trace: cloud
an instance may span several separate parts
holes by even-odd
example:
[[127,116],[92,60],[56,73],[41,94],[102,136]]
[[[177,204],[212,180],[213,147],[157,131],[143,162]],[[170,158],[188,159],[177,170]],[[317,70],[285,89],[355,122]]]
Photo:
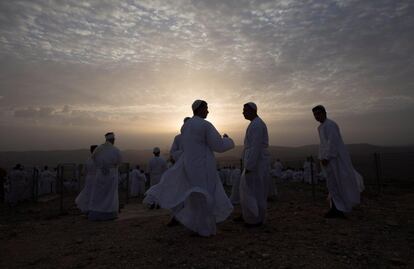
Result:
[[179,0],[171,2],[163,1],[64,1],[36,0],[0,1],[0,109],[4,112],[0,120],[31,121],[79,126],[94,122],[102,124],[156,121],[160,118],[172,119],[184,117],[193,98],[207,98],[218,118],[228,118],[226,124],[242,126],[239,105],[248,101],[258,102],[265,116],[272,119],[288,118],[294,120],[305,119],[313,105],[323,103],[331,112],[351,116],[357,113],[375,113],[383,109],[391,113],[401,113],[401,109],[408,109],[413,106],[414,40],[414,3],[407,1],[379,0],[374,2],[347,0],[312,0],[304,2],[291,0],[269,1],[201,1]]

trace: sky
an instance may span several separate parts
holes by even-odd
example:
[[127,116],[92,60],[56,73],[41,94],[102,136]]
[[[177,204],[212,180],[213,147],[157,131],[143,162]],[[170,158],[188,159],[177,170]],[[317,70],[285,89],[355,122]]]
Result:
[[117,139],[116,144],[122,149],[147,149],[156,146],[168,148],[181,126],[183,118],[192,115],[191,104],[196,98],[208,101],[210,114],[207,119],[214,124],[220,133],[226,133],[241,145],[248,122],[242,116],[243,104],[252,100],[257,104],[259,114],[268,126],[271,145],[296,146],[318,143],[317,126],[310,109],[315,105],[324,104],[329,116],[338,123],[346,143],[368,143],[380,145],[401,145],[414,144],[414,29],[414,1],[384,0],[367,1],[351,0],[275,0],[271,1],[217,0],[132,1],[96,0],[91,1],[16,0],[0,2],[0,150],[39,150],[87,148],[91,144],[103,143],[105,132],[114,131]]

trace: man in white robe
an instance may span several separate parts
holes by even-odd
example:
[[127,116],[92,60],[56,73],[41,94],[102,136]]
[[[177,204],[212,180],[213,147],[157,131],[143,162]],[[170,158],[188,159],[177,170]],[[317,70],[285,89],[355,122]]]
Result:
[[16,206],[19,202],[24,200],[24,195],[26,188],[26,184],[27,176],[25,172],[23,171],[23,167],[19,164],[17,164],[10,172],[7,178],[6,183],[6,192],[5,199],[7,203],[11,206]]
[[148,165],[148,173],[150,177],[150,185],[153,186],[159,183],[163,173],[167,170],[167,164],[165,160],[160,155],[160,149],[156,146],[153,150],[154,157],[151,158]]
[[176,135],[174,138],[173,143],[170,149],[170,153],[171,159],[175,162],[173,163],[177,162],[181,155],[183,151],[181,139],[182,139],[181,136],[182,130],[184,126],[185,123],[190,119],[192,119],[189,117],[185,117],[183,121],[183,124],[180,130],[180,134]]
[[[85,166],[83,168],[83,175],[85,175],[85,182],[84,187],[77,197],[76,196],[75,202],[80,211],[85,214],[88,214],[89,210],[89,205],[91,197],[91,193],[96,179],[96,168],[94,162],[90,157],[86,162]],[[91,145],[90,148],[90,152],[92,155],[94,151],[97,147],[97,145]]]
[[145,186],[146,180],[145,176],[141,173],[139,164],[138,166],[137,164],[136,166],[132,171],[130,174],[131,182],[131,190],[130,190],[132,198],[133,197],[138,197],[144,194],[145,192]]
[[170,209],[174,219],[192,231],[197,235],[205,237],[216,234],[216,223],[223,221],[231,214],[233,207],[224,190],[216,169],[216,163],[214,152],[224,152],[234,148],[234,142],[226,135],[221,136],[212,124],[205,120],[208,113],[208,107],[206,102],[201,100],[197,100],[193,103],[192,108],[194,115],[184,126],[182,133],[182,138],[183,152],[177,163],[165,172],[160,183],[154,186],[147,191],[144,203],[151,203],[155,201],[163,208]]
[[327,118],[326,110],[323,106],[319,105],[312,109],[315,118],[320,124],[318,128],[319,137],[320,137],[319,157],[321,164],[322,170],[325,175],[331,203],[331,209],[325,215],[326,218],[344,218],[344,212],[350,212],[354,206],[360,203],[360,193],[363,189],[362,182],[362,178],[354,169],[348,152],[342,139],[338,125],[333,121]]
[[[242,217],[247,227],[254,227],[261,226],[265,221],[269,183],[270,173],[270,154],[268,150],[268,135],[267,126],[257,114],[257,108],[256,104],[249,102],[244,105],[243,112],[245,119],[251,121],[247,129],[244,142],[243,161],[244,170],[243,170],[240,183],[240,202],[242,210]],[[240,217],[234,221],[241,221]]]
[[48,169],[48,166],[44,166],[44,170],[40,173],[40,177],[38,190],[38,194],[40,195],[52,193],[56,191],[56,176],[52,171]]
[[96,168],[96,178],[92,189],[90,202],[89,205],[89,210],[88,219],[94,221],[115,219],[117,217],[119,209],[118,186],[119,175],[118,168],[122,161],[120,150],[114,146],[115,137],[113,132],[105,134],[106,142],[95,149],[92,155],[92,158]]
[[273,165],[272,176],[280,179],[282,175],[283,167],[283,165],[279,159],[277,159]]

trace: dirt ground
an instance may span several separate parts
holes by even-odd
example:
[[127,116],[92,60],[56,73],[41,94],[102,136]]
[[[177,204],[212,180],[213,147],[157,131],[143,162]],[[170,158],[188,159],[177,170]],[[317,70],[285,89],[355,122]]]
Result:
[[57,215],[58,200],[20,205],[15,212],[10,212],[1,204],[0,223],[0,268],[286,268],[414,268],[414,187],[402,188],[387,187],[383,194],[379,195],[374,191],[366,191],[362,198],[362,204],[351,213],[346,220],[325,219],[321,216],[326,211],[325,190],[323,186],[317,187],[316,203],[313,203],[311,187],[300,183],[279,184],[279,198],[268,204],[268,216],[266,225],[259,228],[246,228],[241,224],[232,222],[232,218],[240,213],[240,208],[236,207],[231,217],[223,223],[219,224],[217,235],[210,238],[192,237],[189,231],[182,226],[170,227],[165,226],[169,219],[168,212],[161,210],[149,210],[142,206],[137,199],[133,199],[123,210],[118,220],[109,222],[90,222],[78,212],[73,203],[73,197],[66,198],[64,206],[69,206],[67,215]]

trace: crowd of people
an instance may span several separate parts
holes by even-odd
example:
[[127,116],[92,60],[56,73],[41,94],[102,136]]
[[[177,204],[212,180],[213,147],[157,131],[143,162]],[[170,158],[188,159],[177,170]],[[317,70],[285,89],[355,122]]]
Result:
[[[171,214],[170,226],[181,224],[189,229],[196,235],[205,237],[216,234],[216,223],[223,221],[229,217],[233,210],[233,205],[240,205],[242,214],[232,220],[242,222],[248,227],[257,227],[265,224],[267,201],[277,196],[276,182],[303,182],[311,184],[326,181],[329,194],[330,208],[324,217],[331,218],[345,218],[344,213],[350,212],[360,201],[360,193],[364,189],[362,178],[354,169],[336,123],[328,118],[325,108],[319,105],[313,108],[314,117],[320,123],[318,130],[320,141],[319,157],[320,167],[313,159],[308,158],[301,169],[296,170],[289,167],[285,167],[278,158],[271,166],[271,158],[268,150],[269,138],[267,127],[264,121],[259,117],[257,105],[251,101],[243,105],[243,117],[250,122],[247,128],[244,140],[244,146],[240,167],[228,166],[218,169],[214,152],[222,153],[234,148],[234,141],[226,134],[221,135],[216,129],[213,124],[206,120],[209,111],[207,102],[197,99],[192,105],[193,116],[185,118],[179,134],[174,139],[169,153],[170,157],[168,162],[163,158],[158,147],[153,148],[153,157],[149,160],[146,173],[138,164],[129,173],[129,177],[120,174],[118,168],[122,162],[121,152],[115,145],[115,136],[112,132],[105,134],[105,144],[91,146],[90,150],[91,156],[84,166],[85,185],[75,201],[79,209],[93,221],[116,219],[120,211],[118,189],[128,182],[130,196],[135,197],[144,197],[143,202],[151,209],[163,208],[169,210]],[[5,187],[6,199],[10,204],[15,204],[30,194],[21,195],[30,185],[27,174],[21,165],[17,165],[7,176]],[[39,194],[52,193],[56,191],[56,174],[45,166],[40,175],[37,188]],[[231,193],[227,195],[224,188],[227,184],[231,189]]]

